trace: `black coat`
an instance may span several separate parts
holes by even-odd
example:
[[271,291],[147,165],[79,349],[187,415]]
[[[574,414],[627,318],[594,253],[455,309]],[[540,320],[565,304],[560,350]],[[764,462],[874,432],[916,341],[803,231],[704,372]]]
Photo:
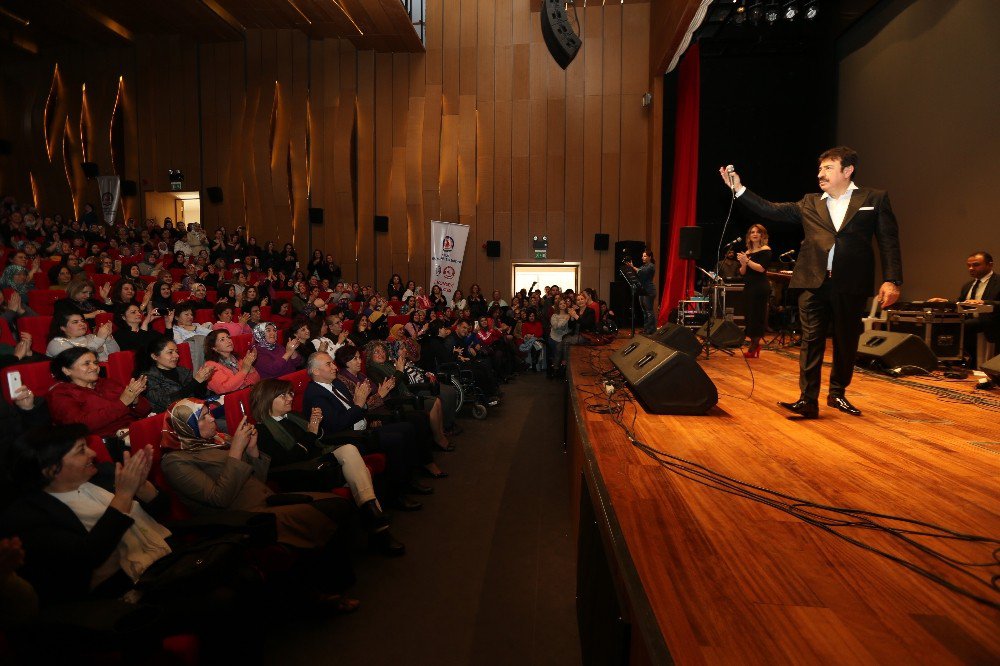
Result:
[[886,192],[867,188],[859,188],[852,193],[844,220],[839,231],[835,229],[825,200],[817,193],[808,194],[796,203],[771,203],[747,189],[738,197],[739,202],[756,215],[773,221],[801,224],[805,237],[802,243],[789,288],[818,289],[826,278],[828,254],[831,247],[836,246],[832,270],[834,288],[841,293],[871,294],[874,286],[875,266],[872,239],[877,238],[884,281],[902,281],[903,276],[897,223]]

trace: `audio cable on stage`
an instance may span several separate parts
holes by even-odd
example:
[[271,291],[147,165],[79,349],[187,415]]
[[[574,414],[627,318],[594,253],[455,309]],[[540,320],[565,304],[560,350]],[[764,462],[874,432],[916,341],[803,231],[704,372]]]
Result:
[[[902,566],[946,589],[993,609],[1000,610],[1000,602],[984,596],[983,586],[993,593],[1000,593],[1000,539],[955,531],[929,522],[859,509],[821,504],[731,477],[700,464],[658,449],[640,440],[634,431],[639,411],[627,385],[623,385],[611,394],[577,387],[580,392],[607,400],[612,420],[622,431],[635,448],[667,470],[683,478],[716,490],[772,507],[820,529],[845,542]],[[865,542],[859,535],[848,534],[848,530],[864,530],[888,536],[906,548],[918,551],[959,574],[970,588],[949,580],[916,562]],[[988,559],[981,561],[963,561],[917,541],[917,538],[946,540],[980,544],[992,547]],[[602,371],[599,364],[602,359],[600,350],[591,350],[588,362],[602,382],[614,372]],[[988,578],[984,578],[975,572],[985,570]],[[632,412],[630,424],[626,424],[629,408]]]

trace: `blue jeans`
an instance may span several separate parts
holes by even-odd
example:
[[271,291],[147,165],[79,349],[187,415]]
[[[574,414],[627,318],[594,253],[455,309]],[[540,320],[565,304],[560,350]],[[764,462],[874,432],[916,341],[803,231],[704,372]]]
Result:
[[639,296],[639,301],[643,316],[643,331],[646,333],[653,333],[656,329],[656,315],[654,312],[654,296],[644,294]]

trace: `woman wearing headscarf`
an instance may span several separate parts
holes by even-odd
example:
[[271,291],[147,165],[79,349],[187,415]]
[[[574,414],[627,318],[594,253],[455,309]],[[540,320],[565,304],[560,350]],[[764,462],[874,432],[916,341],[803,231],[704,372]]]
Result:
[[371,474],[357,447],[351,441],[355,437],[332,434],[326,439],[321,427],[322,410],[316,407],[311,410],[308,421],[293,412],[294,385],[289,381],[277,379],[264,379],[251,390],[250,399],[251,412],[258,424],[259,449],[271,457],[271,477],[285,491],[296,491],[322,489],[348,485],[369,531],[369,543],[385,555],[396,556],[405,554],[405,547],[393,538],[388,529],[388,522],[376,497]]
[[304,366],[302,357],[296,351],[301,343],[296,337],[290,337],[286,344],[282,347],[278,345],[278,334],[277,327],[271,322],[262,322],[254,326],[252,333],[257,356],[254,367],[262,379],[269,379],[274,378],[297,371]]
[[173,404],[165,415],[161,447],[164,453],[161,462],[162,471],[185,505],[195,514],[209,514],[233,510],[268,513],[275,515],[279,542],[303,555],[298,563],[303,574],[303,583],[318,591],[317,600],[328,603],[341,612],[354,611],[360,603],[341,594],[355,579],[349,556],[349,539],[346,533],[353,507],[348,501],[325,492],[278,497],[266,484],[271,458],[258,449],[256,428],[244,418],[229,437],[218,432],[210,403],[195,399],[183,399]]

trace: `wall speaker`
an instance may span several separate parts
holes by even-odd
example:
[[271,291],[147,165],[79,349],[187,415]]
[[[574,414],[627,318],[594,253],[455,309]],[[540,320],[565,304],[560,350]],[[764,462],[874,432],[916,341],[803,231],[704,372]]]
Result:
[[375,232],[389,232],[389,217],[384,215],[374,215],[374,228]]
[[486,243],[486,251],[487,257],[492,257],[497,258],[501,256],[501,245],[500,241],[492,240],[487,240]]
[[917,367],[927,371],[933,371],[938,365],[938,358],[922,339],[912,334],[889,331],[869,331],[862,334],[858,346],[858,361],[877,365],[884,369],[902,368],[908,366]]
[[121,183],[121,197],[135,197],[138,193],[138,186],[135,180],[123,180]]
[[680,227],[679,234],[679,240],[678,255],[680,259],[688,259],[693,260],[699,258],[701,252],[702,228],[696,226]]
[[81,164],[82,170],[85,176],[89,179],[96,178],[99,174],[99,168],[97,163],[91,162],[82,162]]
[[206,193],[209,200],[213,204],[221,204],[224,200],[223,191],[221,187],[215,186],[206,188]]
[[725,319],[712,321],[711,333],[708,330],[708,323],[701,326],[697,332],[697,336],[704,338],[708,337],[710,341],[715,347],[726,348],[740,347],[745,337],[743,331],[734,323]]
[[610,238],[609,234],[597,233],[594,237],[594,251],[605,251],[609,249]]
[[565,10],[565,0],[543,0],[540,13],[543,38],[549,51],[559,66],[565,70],[576,56],[582,43],[580,38],[575,32],[571,25]]
[[324,222],[324,208],[316,208],[310,207],[308,210],[308,217],[310,224],[317,225],[322,225]]
[[638,336],[611,355],[611,361],[622,374],[636,395],[649,412],[657,414],[692,415],[702,415],[718,403],[718,394],[715,385],[696,361],[695,357],[649,339]]
[[658,329],[651,335],[647,336],[652,340],[687,354],[697,357],[701,353],[702,344],[692,330],[684,326],[674,323],[669,322]]
[[12,142],[8,140],[0,139],[0,156],[12,155],[13,150],[13,146]]

